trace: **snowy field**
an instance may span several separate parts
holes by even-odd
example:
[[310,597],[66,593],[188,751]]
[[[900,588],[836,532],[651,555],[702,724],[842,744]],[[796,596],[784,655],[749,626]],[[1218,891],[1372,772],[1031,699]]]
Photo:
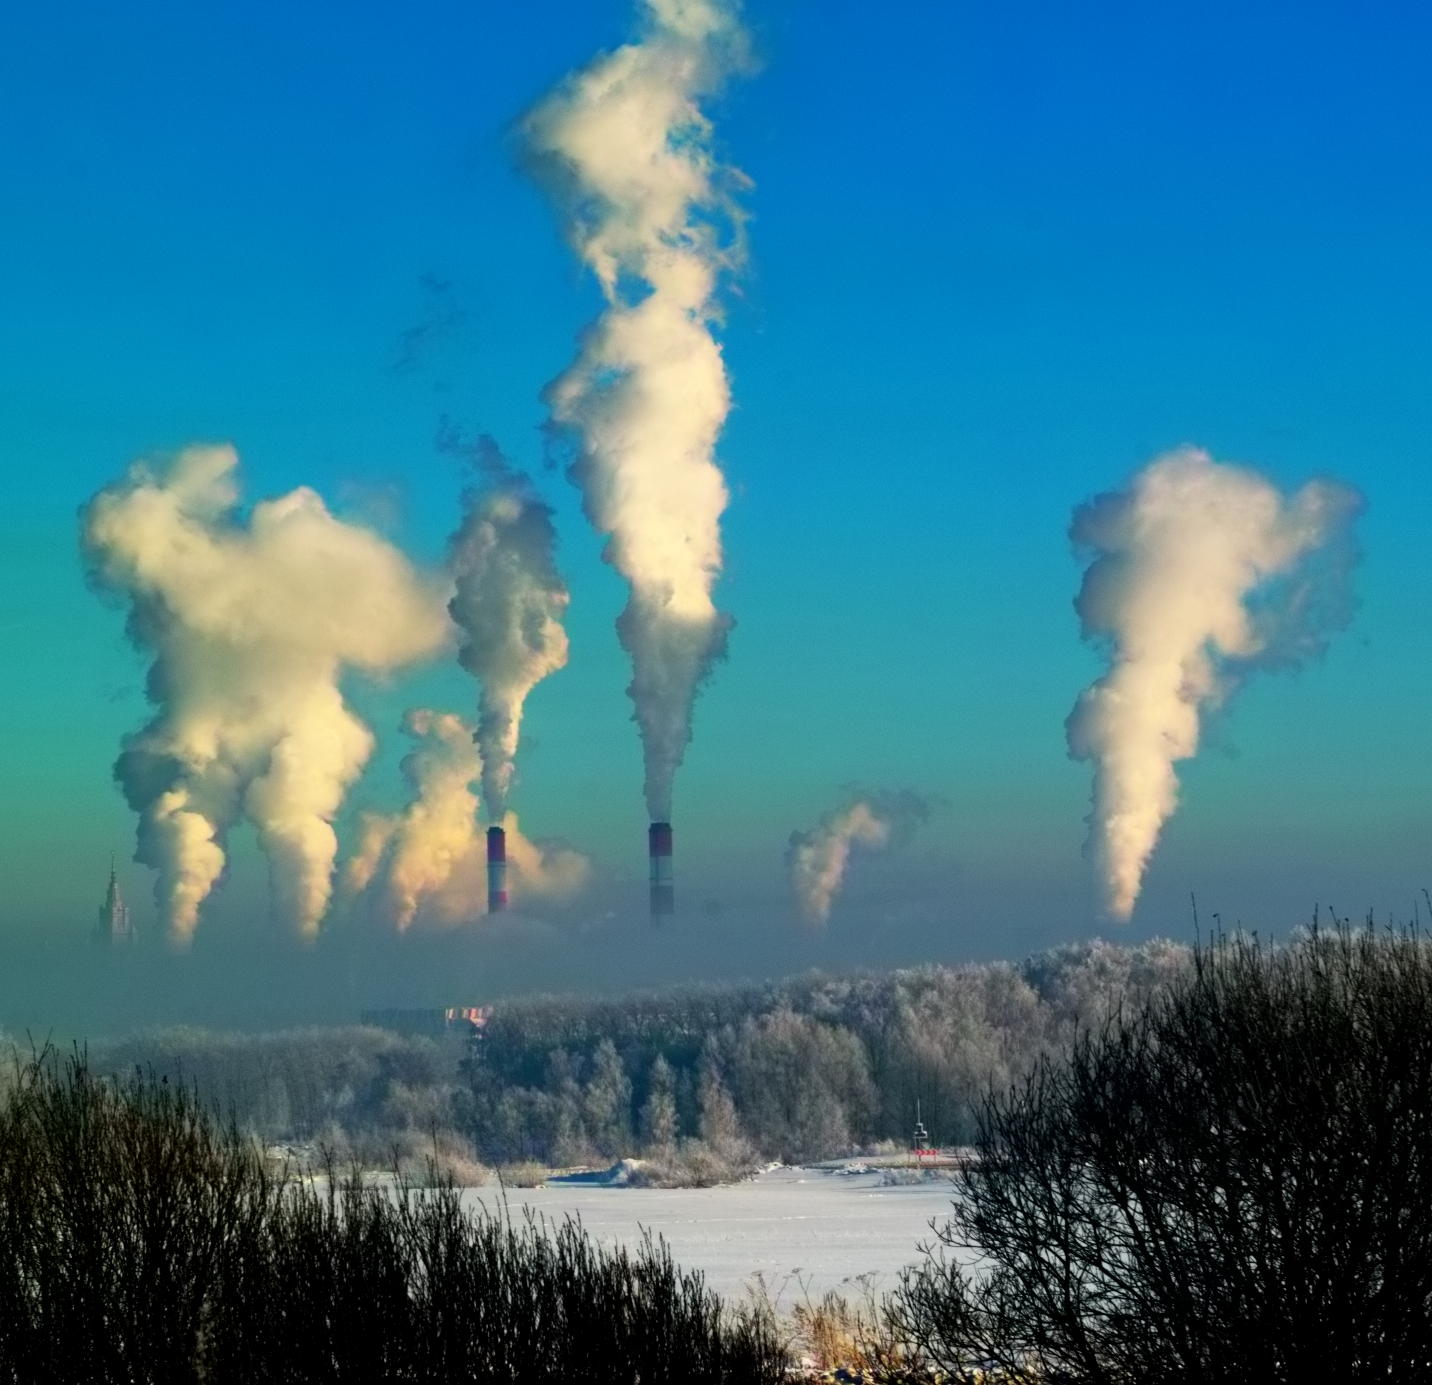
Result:
[[[702,1189],[641,1189],[567,1184],[508,1191],[508,1203],[515,1217],[526,1206],[551,1219],[576,1214],[593,1237],[607,1244],[637,1242],[644,1227],[666,1238],[678,1265],[703,1270],[710,1286],[723,1296],[740,1296],[758,1272],[782,1308],[800,1300],[803,1282],[814,1299],[831,1288],[859,1294],[858,1276],[870,1275],[877,1291],[893,1288],[900,1268],[919,1259],[918,1244],[931,1239],[929,1221],[946,1217],[951,1187],[942,1181],[885,1188],[879,1173],[840,1174],[812,1169],[777,1169],[740,1184]],[[464,1196],[493,1205],[494,1189],[473,1189]]]

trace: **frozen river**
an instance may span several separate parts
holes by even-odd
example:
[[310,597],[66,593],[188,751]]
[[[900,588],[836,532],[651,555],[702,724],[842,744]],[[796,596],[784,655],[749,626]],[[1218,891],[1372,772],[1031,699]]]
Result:
[[[703,1270],[710,1286],[724,1296],[739,1296],[758,1272],[783,1308],[802,1297],[801,1281],[814,1299],[831,1288],[860,1293],[854,1278],[869,1274],[877,1291],[893,1288],[900,1268],[919,1259],[918,1244],[931,1239],[929,1221],[946,1217],[951,1189],[945,1181],[886,1187],[878,1173],[838,1174],[809,1169],[777,1169],[740,1184],[700,1189],[644,1189],[565,1184],[509,1191],[507,1200],[515,1216],[526,1205],[551,1219],[576,1214],[596,1239],[606,1243],[635,1243],[645,1227],[665,1238],[678,1265]],[[492,1189],[473,1189],[466,1197],[493,1204]]]

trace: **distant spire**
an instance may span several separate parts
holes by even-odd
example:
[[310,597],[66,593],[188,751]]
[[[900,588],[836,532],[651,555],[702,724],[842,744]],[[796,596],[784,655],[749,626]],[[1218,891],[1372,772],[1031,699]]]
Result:
[[123,901],[118,881],[115,857],[111,852],[110,870],[105,899],[98,912],[98,923],[95,933],[96,941],[108,944],[128,943],[134,941],[135,932],[129,910]]

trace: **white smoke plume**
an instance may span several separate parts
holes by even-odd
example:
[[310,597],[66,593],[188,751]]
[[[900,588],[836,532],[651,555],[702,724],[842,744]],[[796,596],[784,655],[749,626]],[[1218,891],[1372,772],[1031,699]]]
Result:
[[94,582],[130,602],[129,635],[154,656],[147,689],[158,710],[147,726],[127,739],[114,772],[139,819],[137,859],[158,871],[157,898],[173,940],[186,943],[197,926],[200,908],[225,867],[225,832],[241,814],[253,822],[269,861],[276,906],[309,938],[315,934],[329,903],[337,844],[332,820],[372,750],[372,734],[345,704],[338,685],[345,667],[381,674],[434,653],[448,635],[441,595],[384,538],[331,516],[320,497],[306,487],[254,506],[246,522],[238,510],[237,453],[229,446],[195,446],[182,451],[166,472],[138,462],[122,480],[96,494],[82,513],[82,543]]
[[630,583],[630,596],[617,630],[633,661],[632,697],[644,747],[646,800],[652,819],[669,819],[672,782],[690,739],[692,706],[698,688],[724,649],[730,620],[716,610],[712,594],[722,563],[720,518],[729,497],[713,451],[730,406],[730,391],[719,345],[713,335],[720,277],[740,259],[741,219],[730,194],[745,180],[718,164],[711,151],[711,125],[698,104],[744,61],[745,37],[730,7],[718,0],[644,0],[641,37],[569,77],[527,117],[523,134],[534,167],[563,210],[570,243],[598,279],[607,308],[584,335],[577,360],[544,392],[555,426],[573,432],[579,445],[570,474],[582,489],[587,517],[609,539],[604,556]]
[[[478,798],[473,786],[481,779],[483,767],[470,723],[453,714],[417,708],[406,715],[403,729],[418,742],[401,764],[413,796],[407,807],[397,815],[365,814],[361,820],[359,846],[345,869],[345,886],[354,893],[376,890],[398,930],[405,931],[421,911],[437,923],[457,924],[484,914],[487,906],[485,837],[478,825]],[[509,866],[522,897],[561,901],[574,895],[587,883],[591,865],[584,855],[563,846],[541,846],[522,835],[515,813],[503,817]]]
[[476,737],[482,765],[482,790],[488,821],[500,822],[507,811],[525,699],[542,678],[566,666],[569,644],[562,622],[570,597],[556,567],[553,510],[540,499],[528,477],[508,467],[491,438],[481,438],[468,450],[447,436],[450,449],[471,452],[480,480],[463,494],[463,520],[450,542],[449,563],[456,585],[448,610],[463,636],[459,660],[481,683]]
[[1217,462],[1204,451],[1187,447],[1160,456],[1135,476],[1127,489],[1098,496],[1075,511],[1070,533],[1076,551],[1091,558],[1076,604],[1085,638],[1108,645],[1111,668],[1080,696],[1065,725],[1071,756],[1095,763],[1088,849],[1101,878],[1109,914],[1120,921],[1130,917],[1160,831],[1177,804],[1176,762],[1196,754],[1203,712],[1224,702],[1251,668],[1269,664],[1291,665],[1323,648],[1326,633],[1350,615],[1347,582],[1352,553],[1349,530],[1360,504],[1356,493],[1334,482],[1314,481],[1287,496],[1255,471]]
[[931,807],[926,800],[908,791],[857,796],[843,807],[825,815],[814,829],[791,834],[786,859],[789,879],[799,910],[807,923],[825,925],[841,888],[853,849],[882,850],[909,833],[928,816]]

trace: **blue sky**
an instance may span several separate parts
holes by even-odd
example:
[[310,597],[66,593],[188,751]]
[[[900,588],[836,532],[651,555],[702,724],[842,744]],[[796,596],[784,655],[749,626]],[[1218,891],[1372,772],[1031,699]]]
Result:
[[[1069,511],[1167,447],[1190,441],[1291,484],[1329,472],[1364,491],[1357,618],[1316,667],[1248,686],[1184,778],[1183,804],[1156,857],[1130,935],[1186,930],[1189,891],[1222,916],[1283,928],[1323,905],[1406,914],[1428,874],[1429,483],[1432,286],[1432,114],[1422,66],[1432,20],[1414,5],[867,5],[748,3],[760,66],[715,107],[722,151],[751,176],[751,261],[723,333],[737,403],[719,451],[733,490],[721,602],[737,619],[729,658],[702,699],[677,798],[682,873],[716,902],[776,899],[784,838],[834,804],[844,783],[911,786],[945,800],[906,858],[868,864],[823,939],[771,942],[788,918],[734,902],[695,931],[730,929],[727,946],[672,938],[654,962],[635,920],[629,949],[656,975],[1004,954],[1101,929],[1081,848],[1090,774],[1064,755],[1063,716],[1101,664],[1077,637]],[[120,615],[85,589],[75,550],[75,510],[134,457],[205,438],[237,444],[251,500],[309,483],[345,514],[370,517],[419,559],[434,560],[454,522],[459,477],[431,443],[441,414],[493,433],[517,463],[542,467],[540,387],[564,367],[598,300],[514,154],[511,123],[560,76],[631,32],[625,3],[183,6],[142,0],[122,8],[82,3],[12,12],[0,56],[0,467],[0,630],[6,733],[0,740],[0,939],[66,938],[89,927],[111,848],[127,855],[133,826],[109,775],[120,737],[144,717],[141,658],[124,643]],[[611,621],[625,598],[562,475],[545,472],[572,594],[572,665],[532,695],[517,807],[533,832],[561,834],[595,855],[615,914],[643,868],[639,752]],[[397,804],[398,717],[421,701],[469,712],[473,689],[455,664],[353,695],[385,744],[351,805]],[[249,852],[215,905],[213,930],[237,934],[265,911],[263,867]],[[464,321],[398,369],[402,334],[434,311],[424,275],[444,281]],[[128,892],[148,914],[146,872],[126,866]]]

